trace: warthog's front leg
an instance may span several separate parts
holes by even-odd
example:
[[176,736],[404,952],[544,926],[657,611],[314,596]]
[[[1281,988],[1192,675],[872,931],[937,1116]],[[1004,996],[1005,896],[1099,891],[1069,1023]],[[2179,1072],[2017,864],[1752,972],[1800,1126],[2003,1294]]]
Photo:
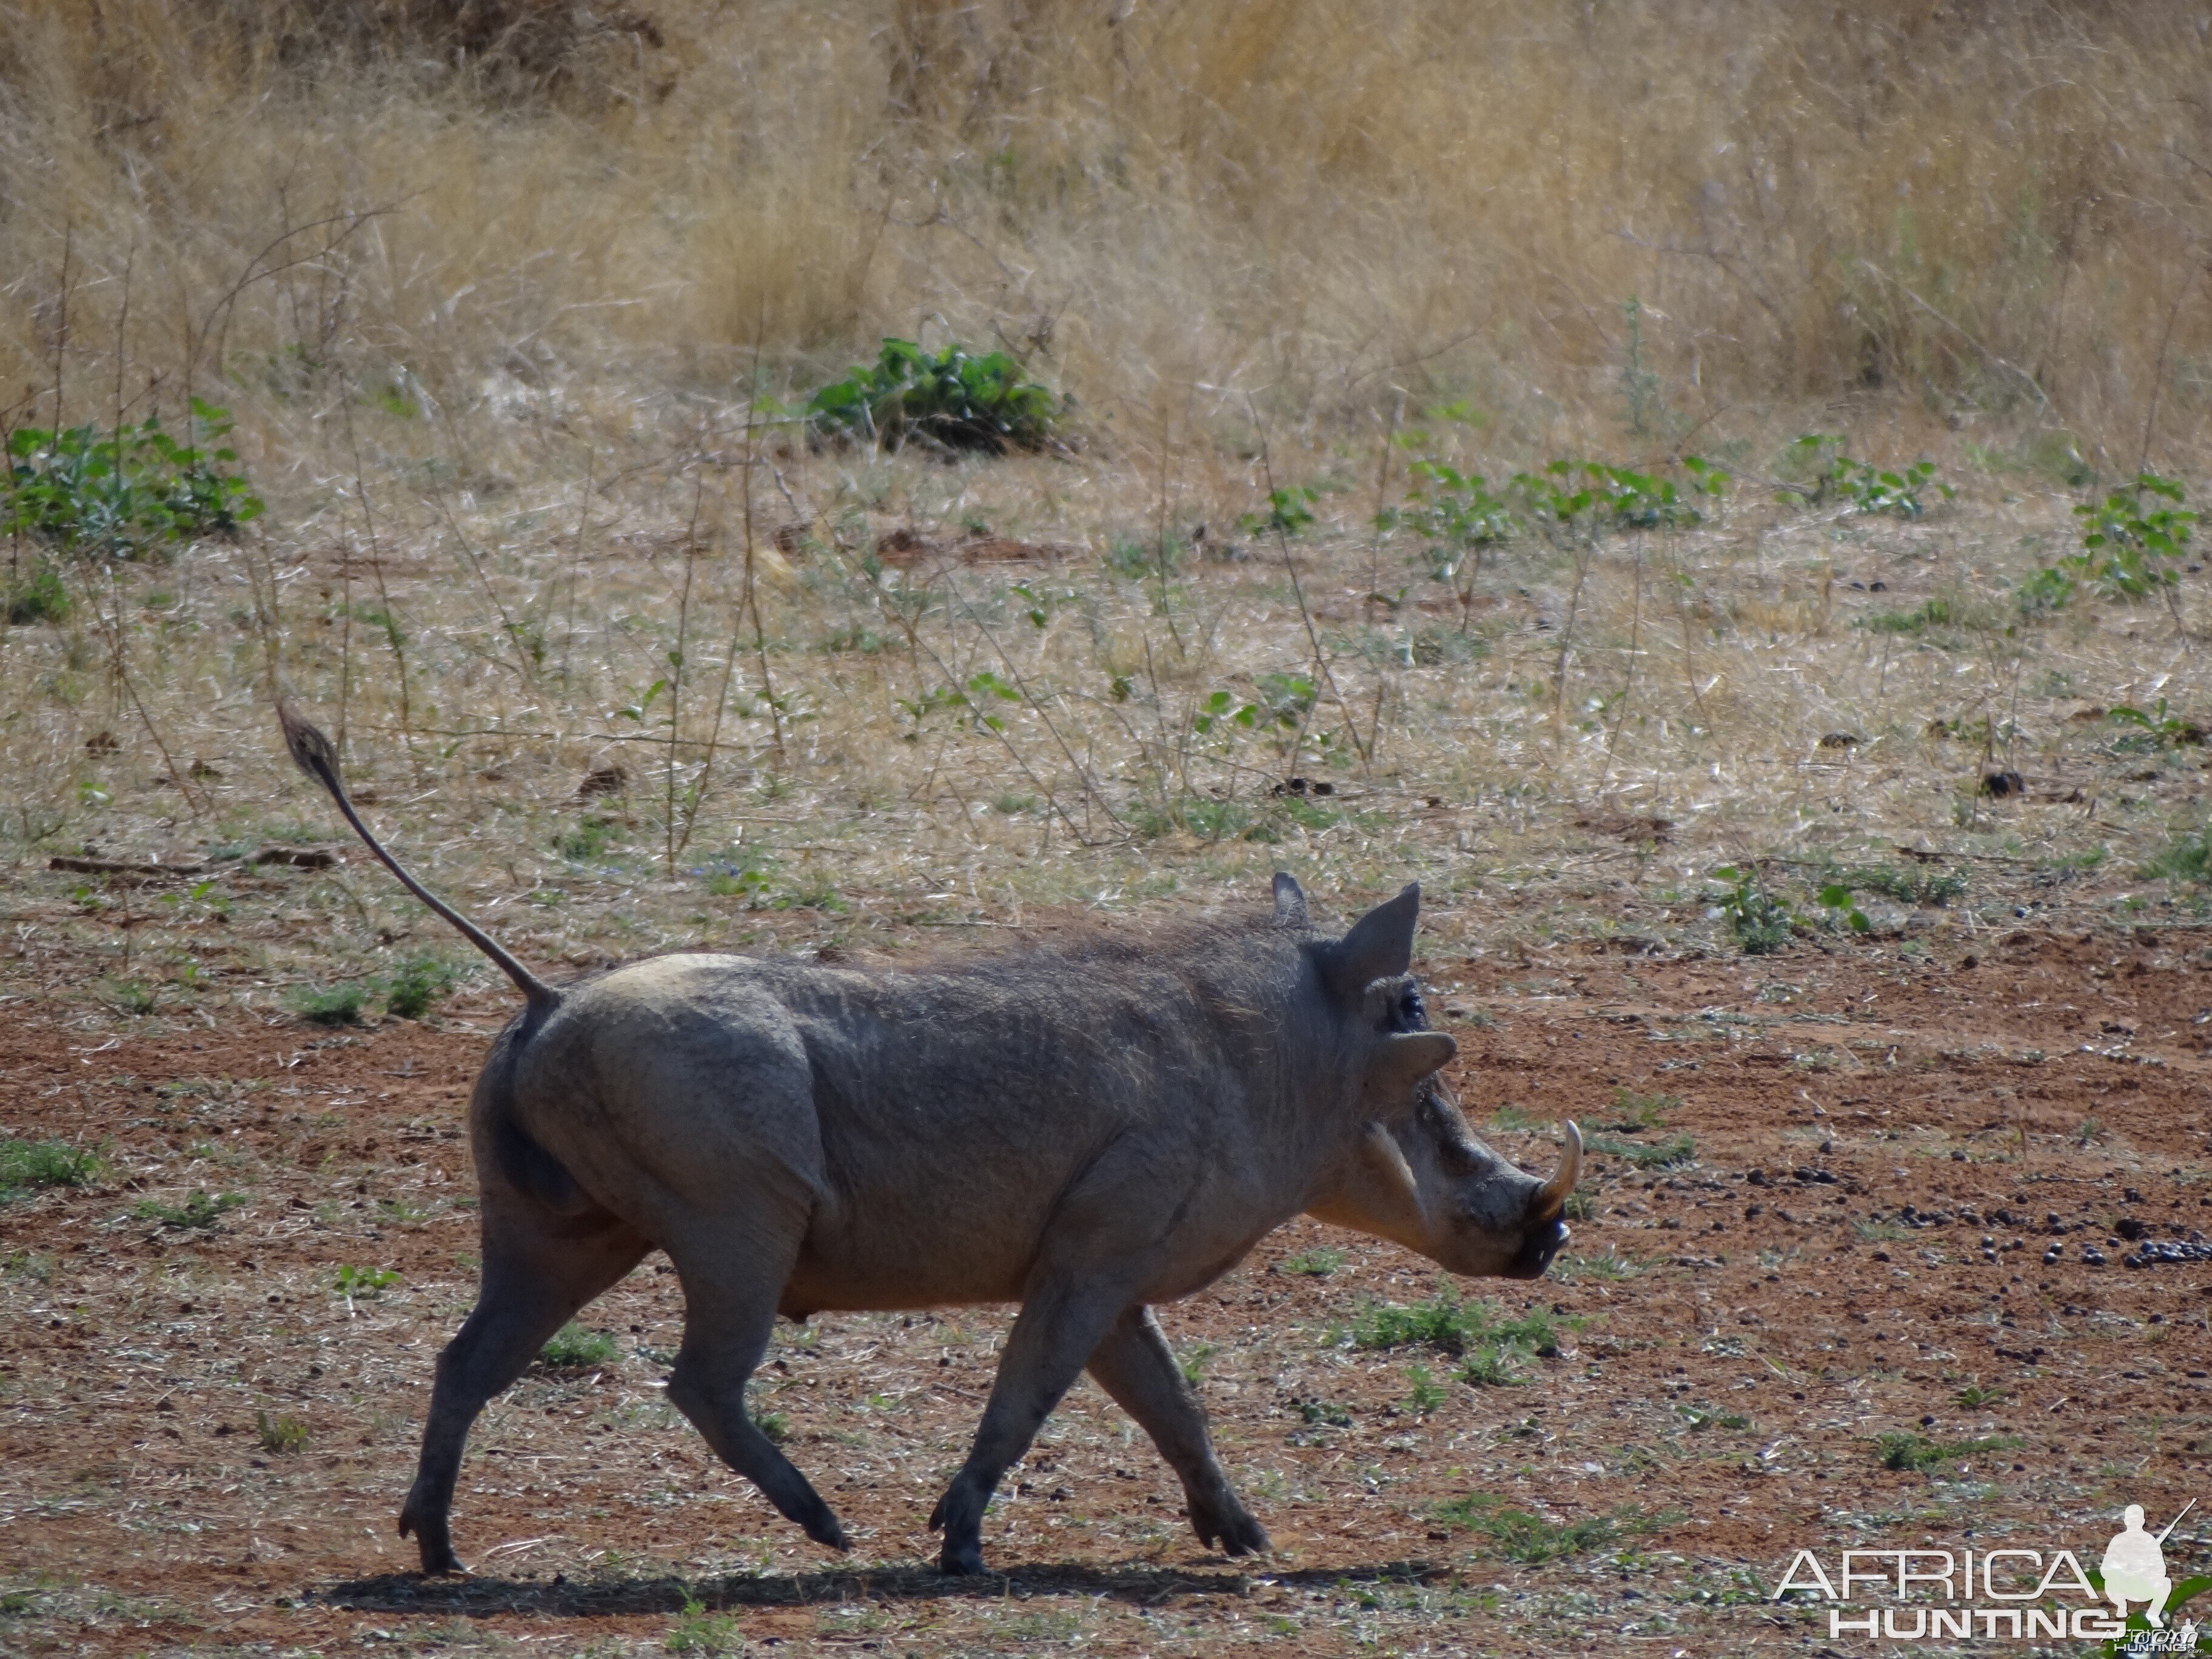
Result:
[[945,1533],[939,1565],[946,1573],[976,1574],[985,1571],[980,1548],[980,1525],[991,1496],[1005,1471],[1023,1455],[1045,1419],[1078,1376],[1126,1300],[1126,1291],[1085,1287],[1046,1288],[1033,1294],[1014,1322],[971,1453],[931,1515],[929,1527]]
[[1091,1357],[1088,1367],[1093,1377],[1146,1431],[1182,1481],[1191,1521],[1200,1540],[1232,1556],[1270,1551],[1272,1543],[1264,1528],[1249,1513],[1232,1488],[1212,1445],[1205,1417],[1149,1308],[1139,1304],[1126,1310]]

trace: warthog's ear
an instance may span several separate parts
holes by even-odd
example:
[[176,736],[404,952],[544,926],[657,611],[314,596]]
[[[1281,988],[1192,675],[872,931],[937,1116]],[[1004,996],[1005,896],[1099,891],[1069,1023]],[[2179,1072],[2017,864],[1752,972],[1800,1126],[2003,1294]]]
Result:
[[1414,929],[1419,906],[1419,884],[1412,883],[1393,898],[1362,916],[1325,958],[1324,971],[1331,989],[1342,997],[1355,998],[1375,980],[1404,975],[1410,966]]
[[1443,1032],[1424,1031],[1392,1035],[1384,1038],[1368,1062],[1367,1077],[1370,1095],[1395,1097],[1408,1096],[1418,1083],[1449,1062],[1457,1052],[1455,1040]]
[[1275,921],[1279,926],[1303,928],[1310,925],[1305,896],[1294,878],[1286,872],[1278,872],[1273,875],[1273,890],[1275,905]]

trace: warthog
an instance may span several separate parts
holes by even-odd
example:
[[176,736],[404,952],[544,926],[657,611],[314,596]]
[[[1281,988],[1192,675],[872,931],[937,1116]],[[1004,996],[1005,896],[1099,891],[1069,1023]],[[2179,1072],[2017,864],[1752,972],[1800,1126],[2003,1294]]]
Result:
[[1085,1369],[1143,1427],[1181,1478],[1198,1537],[1234,1556],[1271,1547],[1216,1459],[1204,1417],[1150,1310],[1218,1280],[1270,1231],[1300,1212],[1399,1243],[1462,1275],[1540,1276],[1567,1235],[1561,1216],[1579,1171],[1580,1135],[1569,1125],[1563,1164],[1549,1182],[1522,1173],[1476,1140],[1436,1077],[1455,1044],[1427,1025],[1409,967],[1419,891],[1411,885],[1334,939],[1314,927],[1296,881],[1277,874],[1273,915],[1243,925],[1174,927],[905,972],[704,953],[662,956],[556,991],[414,879],[374,838],[346,797],[328,739],[283,708],[288,744],[379,860],[507,974],[527,1005],[496,1040],[471,1102],[471,1143],[481,1193],[482,1282],[478,1304],[439,1359],[417,1474],[398,1525],[416,1535],[425,1572],[458,1571],[448,1516],[466,1433],[487,1400],[509,1385],[561,1325],[658,1247],[671,1257],[685,1296],[685,1332],[666,1393],[724,1460],[821,1544],[846,1547],[836,1516],[747,1413],[744,1391],[779,1316],[1006,1302],[1020,1304],[971,1452],[932,1514],[946,1572],[981,1572],[980,1524],[994,1488]]

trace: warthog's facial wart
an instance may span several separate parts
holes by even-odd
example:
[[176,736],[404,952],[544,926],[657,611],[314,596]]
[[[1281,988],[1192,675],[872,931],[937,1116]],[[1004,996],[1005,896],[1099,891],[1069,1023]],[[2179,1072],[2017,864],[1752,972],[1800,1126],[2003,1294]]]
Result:
[[[1412,889],[1370,915],[1324,960],[1322,977],[1334,1000],[1352,1003],[1350,1041],[1367,1045],[1365,1104],[1371,1112],[1351,1170],[1310,1209],[1317,1218],[1393,1239],[1461,1275],[1533,1279],[1542,1275],[1569,1236],[1563,1215],[1579,1175],[1580,1131],[1569,1122],[1560,1167],[1548,1181],[1525,1174],[1474,1136],[1438,1073],[1457,1051],[1449,1036],[1430,1030],[1419,984],[1407,973],[1419,892]],[[1278,877],[1279,917],[1291,909],[1296,884]]]

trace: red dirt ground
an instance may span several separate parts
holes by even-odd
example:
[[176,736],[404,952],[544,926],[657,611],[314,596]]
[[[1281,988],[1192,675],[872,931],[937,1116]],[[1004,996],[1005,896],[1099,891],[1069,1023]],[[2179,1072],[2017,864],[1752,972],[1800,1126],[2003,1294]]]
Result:
[[[552,1653],[671,1642],[690,1650],[1212,1652],[1265,1643],[1300,1651],[1736,1653],[1824,1645],[1826,1618],[1764,1600],[1796,1550],[2011,1540],[2099,1549],[2128,1501],[2164,1517],[2212,1491],[2212,1262],[2123,1266],[2138,1244],[2212,1232],[2205,1081],[2212,1066],[2212,930],[2107,928],[1945,939],[1922,959],[1859,943],[1750,960],[1571,942],[1510,961],[1430,944],[1432,1004],[1462,1041],[1455,1085],[1470,1115],[1530,1166],[1549,1166],[1553,1119],[1572,1115],[1617,1149],[1691,1137],[1692,1162],[1639,1170],[1620,1154],[1594,1158],[1572,1252],[1626,1265],[1468,1291],[1559,1317],[1559,1351],[1524,1359],[1518,1387],[1458,1382],[1449,1354],[1358,1350],[1341,1333],[1371,1299],[1425,1303],[1442,1278],[1402,1252],[1297,1223],[1164,1322],[1202,1380],[1224,1458],[1280,1548],[1258,1565],[1209,1557],[1188,1532],[1173,1476],[1100,1393],[1079,1384],[987,1523],[988,1581],[942,1581],[922,1522],[974,1425],[1006,1320],[999,1310],[832,1319],[781,1330],[754,1407],[787,1419],[790,1450],[857,1535],[844,1561],[815,1549],[711,1455],[659,1396],[679,1306],[658,1256],[583,1316],[617,1352],[580,1371],[532,1371],[477,1425],[454,1516],[471,1579],[424,1583],[393,1531],[435,1353],[472,1298],[475,1235],[462,1120],[467,1086],[502,1006],[471,999],[430,1020],[334,1033],[233,1011],[131,1022],[48,999],[69,963],[20,957],[0,1023],[0,1133],[106,1146],[105,1174],[89,1187],[44,1189],[0,1212],[0,1650],[80,1654],[545,1643]],[[1473,1492],[1561,1524],[1612,1516],[1613,1534],[1531,1564],[1437,1507]],[[1923,1473],[1882,1468],[1875,1436],[2004,1439]],[[198,1228],[137,1213],[199,1191],[244,1200]],[[344,1267],[398,1273],[380,1292],[339,1294]],[[1285,1265],[1324,1245],[1345,1255],[1326,1277]],[[2193,1521],[2167,1547],[2207,1566]]]

